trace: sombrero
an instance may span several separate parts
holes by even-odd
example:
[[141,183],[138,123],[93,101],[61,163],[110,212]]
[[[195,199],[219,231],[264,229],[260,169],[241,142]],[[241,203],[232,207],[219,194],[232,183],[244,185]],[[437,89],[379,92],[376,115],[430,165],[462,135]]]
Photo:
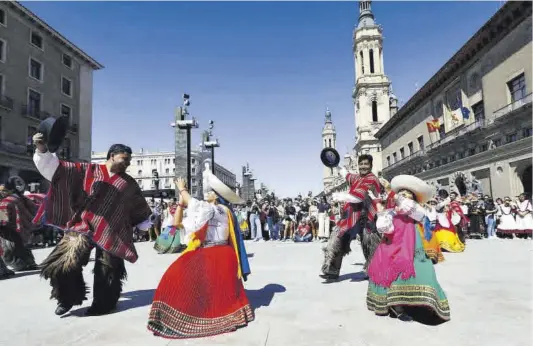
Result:
[[203,177],[204,191],[208,190],[210,189],[214,191],[227,201],[232,204],[243,204],[246,202],[242,198],[237,195],[233,190],[226,185],[218,178],[208,169],[203,172]]
[[432,198],[434,193],[434,189],[430,185],[426,183],[422,180],[414,176],[410,175],[398,175],[393,178],[391,182],[391,189],[396,193],[403,189],[410,191],[415,195],[418,203],[425,203]]
[[67,134],[69,123],[69,118],[65,116],[62,116],[57,118],[53,117],[49,117],[40,123],[37,132],[43,134],[44,140],[46,143],[49,151],[53,153],[57,151]]

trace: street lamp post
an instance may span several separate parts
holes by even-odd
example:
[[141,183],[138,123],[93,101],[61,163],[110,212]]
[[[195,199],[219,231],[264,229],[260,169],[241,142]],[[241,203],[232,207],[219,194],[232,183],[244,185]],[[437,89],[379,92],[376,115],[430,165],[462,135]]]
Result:
[[211,139],[212,135],[213,137],[212,130],[214,127],[214,121],[210,119],[209,126],[209,130],[207,138],[207,140],[204,144],[206,148],[210,148],[211,150],[211,165],[212,173],[215,174],[215,148],[220,146],[218,139],[212,140]]
[[183,106],[178,108],[176,115],[176,122],[171,124],[172,127],[178,127],[179,129],[186,130],[187,151],[186,155],[187,165],[187,187],[191,188],[191,179],[192,181],[191,172],[191,128],[198,128],[199,125],[195,118],[187,119],[186,118],[189,114],[188,110],[188,106],[190,106],[190,96],[187,94],[183,94]]

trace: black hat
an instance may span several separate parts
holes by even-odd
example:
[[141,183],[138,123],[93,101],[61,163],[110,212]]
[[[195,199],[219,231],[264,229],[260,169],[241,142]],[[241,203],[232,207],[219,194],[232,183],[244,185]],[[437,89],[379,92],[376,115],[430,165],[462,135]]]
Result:
[[321,151],[320,158],[324,166],[331,168],[338,166],[339,162],[340,162],[340,156],[338,152],[337,152],[335,148],[327,147]]
[[48,150],[53,153],[57,151],[66,136],[68,130],[69,122],[69,117],[65,116],[62,116],[57,118],[53,117],[49,117],[40,123],[38,128],[38,132],[43,134],[44,140],[47,144]]

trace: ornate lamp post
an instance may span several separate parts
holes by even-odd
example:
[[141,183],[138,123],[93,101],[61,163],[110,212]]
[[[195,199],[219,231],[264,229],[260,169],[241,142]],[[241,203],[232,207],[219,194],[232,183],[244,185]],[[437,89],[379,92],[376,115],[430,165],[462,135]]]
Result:
[[206,140],[207,140],[204,144],[206,148],[210,148],[211,150],[211,169],[213,174],[215,174],[215,148],[220,146],[218,139],[212,140],[211,139],[212,135],[213,137],[212,130],[214,127],[214,121],[210,119],[209,126],[209,130],[208,135]]
[[[191,187],[191,129],[194,128],[198,128],[199,124],[193,116],[191,119],[186,119],[189,114],[188,110],[188,106],[190,106],[190,95],[186,94],[183,94],[183,106],[178,108],[176,115],[176,121],[170,125],[173,127],[177,127],[179,129],[186,130],[186,136],[187,148],[186,152],[187,168],[187,186]],[[177,131],[175,136],[178,136]]]

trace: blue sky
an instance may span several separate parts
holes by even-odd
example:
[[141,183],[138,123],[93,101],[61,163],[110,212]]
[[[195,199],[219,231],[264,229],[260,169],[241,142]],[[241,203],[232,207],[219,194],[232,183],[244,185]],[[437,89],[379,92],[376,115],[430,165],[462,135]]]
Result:
[[[241,166],[248,162],[256,177],[280,195],[287,196],[312,190],[316,194],[322,189],[322,165],[319,159],[325,108],[329,105],[337,131],[337,148],[342,155],[353,146],[355,123],[351,93],[354,82],[352,50],[352,31],[358,20],[358,2],[23,2],[29,8],[106,67],[94,74],[93,151],[104,151],[114,142],[128,143],[135,150],[173,150],[173,130],[169,125],[173,120],[175,107],[181,105],[181,95],[185,92],[191,95],[190,113],[200,121],[200,128],[194,132],[193,141],[199,143],[200,133],[211,119],[215,121],[214,132],[221,144],[216,153],[216,160],[237,174],[240,182]],[[376,20],[384,29],[384,70],[392,81],[395,94],[405,103],[415,92],[415,84],[422,85],[497,11],[502,2],[379,2],[371,4]]]

